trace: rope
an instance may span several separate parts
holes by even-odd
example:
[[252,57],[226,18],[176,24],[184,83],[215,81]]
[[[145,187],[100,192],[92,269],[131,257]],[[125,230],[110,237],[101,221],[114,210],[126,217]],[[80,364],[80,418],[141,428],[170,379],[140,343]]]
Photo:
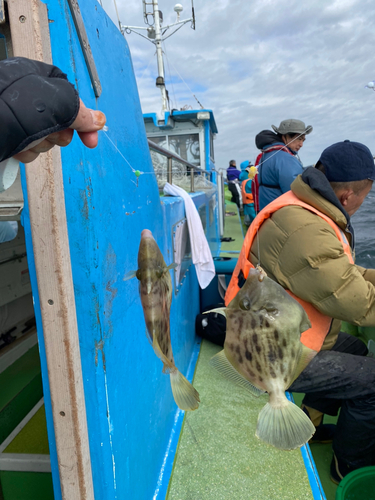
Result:
[[[166,52],[166,46],[164,40],[163,42],[164,52],[167,62],[168,71],[173,94],[174,98],[175,105],[176,109],[178,106],[175,92],[174,87],[172,80],[171,73],[169,65],[169,59]],[[173,109],[173,106],[172,107]]]
[[116,0],[114,0],[114,4],[115,8],[118,21],[120,32],[121,30],[121,22],[120,20],[118,11],[117,6]]
[[195,95],[185,81],[177,70],[173,64],[172,60],[171,63],[171,64],[178,75],[183,82],[191,93],[197,102],[201,109],[204,109],[203,105],[201,104]]
[[[305,134],[303,132],[296,137],[293,137],[293,138],[290,142],[286,143],[283,149],[280,149],[270,156],[264,161],[263,160],[262,165],[277,154],[279,153],[295,140]],[[261,260],[260,243],[259,232],[259,228],[257,228],[257,239],[258,259],[258,266],[262,265],[261,264]],[[257,197],[255,195],[254,199],[255,203],[255,206],[257,206],[255,198]],[[299,157],[297,154],[299,161],[300,161]]]

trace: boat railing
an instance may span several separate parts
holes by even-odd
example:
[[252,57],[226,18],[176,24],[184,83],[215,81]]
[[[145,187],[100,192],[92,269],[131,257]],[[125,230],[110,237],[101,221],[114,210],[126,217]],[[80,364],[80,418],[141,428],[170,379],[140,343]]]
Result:
[[[159,187],[161,189],[165,181],[171,184],[173,183],[173,178],[180,180],[184,178],[190,177],[190,192],[195,192],[196,185],[198,179],[199,189],[210,189],[213,185],[208,181],[213,171],[202,169],[184,159],[178,155],[160,146],[149,139],[148,138],[148,143],[151,153],[151,157]],[[203,176],[208,176],[203,178],[206,180],[202,182],[199,181],[197,176]],[[161,155],[162,159],[158,156]]]

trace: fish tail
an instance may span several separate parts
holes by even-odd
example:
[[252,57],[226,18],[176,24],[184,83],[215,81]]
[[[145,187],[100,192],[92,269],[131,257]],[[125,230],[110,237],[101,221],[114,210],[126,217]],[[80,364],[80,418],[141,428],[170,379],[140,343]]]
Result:
[[170,371],[170,376],[171,386],[175,402],[179,408],[186,411],[190,410],[194,410],[198,408],[200,400],[199,398],[199,394],[189,381],[181,374],[177,368]]
[[275,407],[268,402],[261,411],[258,417],[256,436],[265,442],[279,449],[286,450],[290,450],[298,448],[306,444],[315,432],[315,427],[305,413],[297,406],[285,398],[285,404],[281,406]]

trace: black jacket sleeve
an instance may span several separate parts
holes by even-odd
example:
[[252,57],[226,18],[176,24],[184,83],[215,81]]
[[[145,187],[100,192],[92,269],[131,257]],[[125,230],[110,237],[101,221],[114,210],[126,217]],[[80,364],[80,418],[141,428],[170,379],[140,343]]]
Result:
[[72,84],[67,80],[67,76],[58,68],[41,62],[19,57],[20,58],[11,58],[0,61],[0,162],[18,153],[31,143],[52,133],[60,131],[70,126],[77,116],[79,109],[79,96]]

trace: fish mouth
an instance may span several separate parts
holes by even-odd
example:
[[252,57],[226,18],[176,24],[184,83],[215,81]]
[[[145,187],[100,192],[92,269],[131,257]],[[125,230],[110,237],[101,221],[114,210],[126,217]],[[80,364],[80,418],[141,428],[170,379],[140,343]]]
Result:
[[154,239],[152,232],[148,229],[143,229],[145,230],[142,230],[141,234],[141,238],[150,238]]
[[267,274],[258,264],[256,268],[251,268],[249,272],[249,276],[252,276],[257,277],[259,282],[262,282],[267,275]]

